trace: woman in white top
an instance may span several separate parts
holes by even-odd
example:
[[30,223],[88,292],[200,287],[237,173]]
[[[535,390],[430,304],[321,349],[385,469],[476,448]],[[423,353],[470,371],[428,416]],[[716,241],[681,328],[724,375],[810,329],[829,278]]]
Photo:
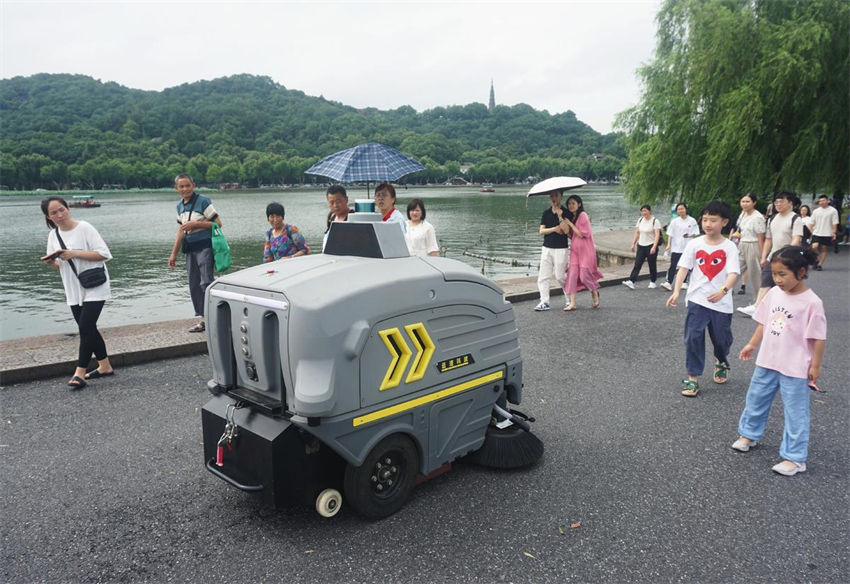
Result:
[[737,220],[735,232],[732,236],[739,238],[738,242],[741,272],[742,291],[745,291],[746,282],[750,282],[750,289],[754,296],[757,294],[761,279],[761,271],[760,258],[765,239],[766,222],[764,217],[756,208],[757,196],[751,193],[746,193],[739,201],[742,211]]
[[419,198],[414,198],[407,204],[407,215],[408,219],[405,237],[409,253],[414,256],[435,256],[439,255],[439,248],[437,242],[433,225],[425,220],[426,214],[423,200]]
[[[41,206],[47,225],[51,230],[48,236],[46,255],[40,259],[46,265],[60,271],[67,302],[78,325],[80,339],[78,359],[74,374],[67,384],[73,391],[86,387],[86,380],[114,375],[106,349],[105,343],[96,325],[105,302],[110,296],[110,283],[107,271],[105,283],[89,288],[83,288],[77,275],[92,268],[105,267],[104,263],[112,257],[106,244],[95,228],[85,221],[76,221],[72,219],[68,205],[62,197],[50,196],[41,201]],[[90,371],[85,371],[94,353],[99,367]],[[57,232],[61,237],[61,244]]]
[[384,182],[377,185],[374,195],[376,211],[382,215],[383,222],[394,223],[398,223],[401,227],[402,231],[406,233],[407,223],[400,211],[395,208],[396,198],[396,193],[392,184],[388,182]]
[[814,219],[812,216],[811,208],[807,205],[801,205],[799,209],[799,214],[803,225],[804,231],[801,243],[802,246],[807,246],[811,244],[811,238]]
[[699,228],[695,219],[687,214],[687,206],[684,202],[680,202],[676,206],[677,217],[673,219],[667,228],[667,233],[669,237],[666,249],[670,254],[670,265],[666,276],[666,280],[662,282],[661,287],[667,290],[672,290],[672,284],[677,274],[678,264],[680,258],[689,240],[699,235]]
[[650,205],[643,205],[640,210],[641,216],[636,225],[631,251],[636,251],[635,263],[629,278],[621,283],[632,290],[645,260],[648,261],[651,281],[648,287],[652,289],[657,287],[656,283],[657,275],[657,254],[661,239],[661,231],[662,227],[660,221],[652,216]]

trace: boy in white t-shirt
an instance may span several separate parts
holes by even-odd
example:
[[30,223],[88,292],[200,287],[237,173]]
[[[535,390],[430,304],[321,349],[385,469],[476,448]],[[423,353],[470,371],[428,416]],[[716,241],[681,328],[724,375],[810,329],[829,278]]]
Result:
[[729,223],[731,212],[729,204],[712,200],[701,212],[701,223],[705,235],[692,240],[687,244],[679,262],[679,267],[673,291],[665,305],[675,307],[686,276],[691,272],[690,282],[686,297],[687,312],[684,335],[685,341],[687,378],[682,380],[682,396],[695,397],[699,391],[698,379],[705,367],[705,331],[707,327],[714,350],[715,361],[713,379],[718,384],[726,383],[729,368],[728,355],[733,339],[731,328],[733,309],[731,291],[740,273],[738,247],[722,235],[722,229]]

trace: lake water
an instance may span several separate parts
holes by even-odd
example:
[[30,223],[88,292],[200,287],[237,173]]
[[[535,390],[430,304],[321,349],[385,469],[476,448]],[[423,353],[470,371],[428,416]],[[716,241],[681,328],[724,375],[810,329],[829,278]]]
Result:
[[[104,327],[193,317],[182,257],[176,269],[168,270],[167,263],[176,229],[176,193],[129,192],[96,196],[104,205],[93,209],[72,209],[72,217],[89,221],[97,228],[109,246],[114,258],[108,264],[112,285],[112,298],[107,304],[98,323]],[[480,193],[477,187],[420,187],[399,190],[397,206],[403,213],[410,198],[421,197],[426,203],[427,218],[435,227],[439,242],[448,257],[463,261],[496,280],[536,274],[541,240],[538,231],[540,218],[549,201],[544,197],[525,198],[528,186],[502,186],[494,193]],[[0,232],[0,340],[44,334],[73,332],[77,329],[66,304],[58,272],[43,266],[38,258],[44,254],[48,231],[39,207],[40,197],[22,196],[1,196],[0,211],[3,226]],[[323,189],[299,189],[291,191],[223,192],[210,195],[223,221],[223,230],[230,243],[234,261],[231,271],[261,263],[265,229],[269,229],[264,206],[275,200],[286,207],[286,221],[301,228],[314,252],[320,251],[327,213]],[[578,190],[597,231],[630,228],[638,215],[638,207],[625,201],[620,186],[591,186]],[[349,200],[366,195],[365,187],[349,189]],[[466,254],[501,260],[486,261]]]

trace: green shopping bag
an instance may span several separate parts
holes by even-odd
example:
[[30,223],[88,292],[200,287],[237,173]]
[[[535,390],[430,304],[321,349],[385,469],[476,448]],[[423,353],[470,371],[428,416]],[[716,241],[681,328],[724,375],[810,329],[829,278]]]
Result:
[[220,227],[217,223],[213,222],[212,227],[212,246],[214,254],[215,272],[223,272],[231,267],[232,261],[230,247]]

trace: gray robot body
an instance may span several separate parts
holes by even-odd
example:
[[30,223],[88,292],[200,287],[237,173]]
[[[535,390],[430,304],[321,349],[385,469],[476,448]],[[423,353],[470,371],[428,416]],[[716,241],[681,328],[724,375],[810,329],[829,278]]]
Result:
[[[270,502],[278,506],[341,486],[358,499],[356,480],[388,481],[367,505],[355,500],[354,505],[364,515],[378,517],[401,507],[395,499],[381,506],[387,492],[398,489],[399,476],[387,471],[383,462],[370,460],[390,448],[381,460],[404,460],[406,475],[426,476],[482,446],[493,420],[494,405],[521,402],[522,362],[513,311],[499,287],[464,264],[443,257],[409,257],[399,227],[390,223],[333,224],[325,254],[307,256],[260,265],[217,279],[207,290],[207,335],[214,375],[208,386],[216,396],[202,410],[207,468],[239,489],[261,491]],[[384,469],[383,473],[363,471],[364,464]],[[225,440],[228,423],[236,430],[235,436]]]

